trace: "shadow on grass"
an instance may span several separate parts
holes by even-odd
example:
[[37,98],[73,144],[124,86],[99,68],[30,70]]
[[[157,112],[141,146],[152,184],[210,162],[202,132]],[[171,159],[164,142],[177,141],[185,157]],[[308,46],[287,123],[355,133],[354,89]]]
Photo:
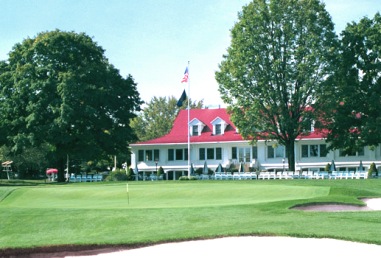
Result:
[[14,186],[18,186],[16,187],[25,186],[31,186],[50,185],[64,185],[68,183],[66,182],[49,182],[45,180],[11,180],[1,179],[0,182],[0,187],[3,186],[9,186],[7,187]]

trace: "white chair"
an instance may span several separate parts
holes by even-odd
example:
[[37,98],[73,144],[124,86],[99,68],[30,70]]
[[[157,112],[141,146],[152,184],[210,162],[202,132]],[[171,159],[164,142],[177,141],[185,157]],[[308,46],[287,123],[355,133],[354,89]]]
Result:
[[301,179],[307,179],[308,177],[308,172],[306,171],[302,171],[301,175],[300,176]]
[[260,177],[261,175],[263,180],[268,179],[270,179],[270,172],[261,172]]
[[276,173],[274,172],[269,172],[269,179],[276,179]]
[[76,179],[74,175],[71,175],[69,179],[69,182],[76,182]]
[[332,171],[330,175],[329,173],[329,179],[337,179],[337,175],[338,175],[337,171]]
[[358,179],[367,179],[368,177],[368,173],[366,172],[359,172]]

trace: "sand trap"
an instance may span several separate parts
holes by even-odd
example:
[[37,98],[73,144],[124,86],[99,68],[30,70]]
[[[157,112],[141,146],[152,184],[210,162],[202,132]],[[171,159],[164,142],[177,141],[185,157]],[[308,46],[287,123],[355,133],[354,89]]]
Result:
[[264,257],[290,257],[295,258],[318,257],[333,257],[358,258],[379,257],[381,253],[381,246],[345,241],[329,239],[298,238],[284,237],[227,237],[217,239],[193,241],[189,241],[177,243],[171,243],[129,250],[100,254],[92,256],[82,256],[85,257],[117,257],[138,258],[147,257],[184,258],[209,257],[228,258],[237,257],[241,258]]
[[345,204],[321,204],[306,205],[294,207],[293,209],[295,209],[307,211],[313,211],[330,212],[351,211],[374,211],[381,210],[381,198],[373,198],[369,199],[362,199],[366,204],[366,206],[349,205]]

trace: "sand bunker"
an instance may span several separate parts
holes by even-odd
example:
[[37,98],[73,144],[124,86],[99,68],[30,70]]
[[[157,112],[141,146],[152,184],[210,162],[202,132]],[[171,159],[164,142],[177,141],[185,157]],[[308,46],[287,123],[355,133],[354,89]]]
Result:
[[[120,257],[136,258],[147,257],[185,258],[206,257],[230,258],[233,257],[247,258],[258,257],[290,257],[295,258],[318,257],[334,257],[357,258],[379,257],[381,253],[381,246],[347,241],[328,239],[299,238],[285,237],[227,237],[224,238],[163,244],[147,247],[129,250],[121,250],[116,252],[99,254],[91,257],[109,257],[113,258]],[[91,256],[82,256],[86,258]]]
[[381,198],[374,198],[370,199],[362,199],[366,204],[366,206],[349,205],[345,204],[316,204],[299,206],[292,208],[295,209],[307,211],[313,211],[330,212],[351,211],[364,211],[381,210]]

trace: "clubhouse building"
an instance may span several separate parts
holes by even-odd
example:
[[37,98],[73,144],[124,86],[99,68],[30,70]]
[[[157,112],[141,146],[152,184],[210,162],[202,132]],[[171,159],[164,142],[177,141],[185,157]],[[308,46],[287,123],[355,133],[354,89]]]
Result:
[[[216,109],[192,109],[189,113],[189,127],[188,129],[188,110],[181,110],[174,122],[172,130],[166,135],[155,139],[130,145],[132,153],[131,162],[131,168],[139,175],[136,179],[146,179],[147,176],[156,174],[158,168],[162,167],[164,171],[163,179],[170,180],[176,180],[180,177],[188,174],[188,130],[189,128],[190,160],[192,167],[196,170],[206,166],[214,172],[220,164],[224,171],[241,166],[245,172],[255,171],[279,172],[288,170],[288,163],[285,151],[285,146],[280,145],[273,141],[258,140],[255,146],[251,145],[248,140],[243,139],[238,130],[232,122],[226,108]],[[308,135],[299,137],[295,143],[295,172],[313,172],[324,171],[326,166],[334,160],[337,171],[348,172],[358,172],[361,162],[365,171],[367,171],[371,163],[375,163],[377,167],[381,165],[381,149],[380,145],[373,150],[367,147],[358,152],[344,156],[340,150],[327,152],[327,145],[322,134],[312,129]]]

